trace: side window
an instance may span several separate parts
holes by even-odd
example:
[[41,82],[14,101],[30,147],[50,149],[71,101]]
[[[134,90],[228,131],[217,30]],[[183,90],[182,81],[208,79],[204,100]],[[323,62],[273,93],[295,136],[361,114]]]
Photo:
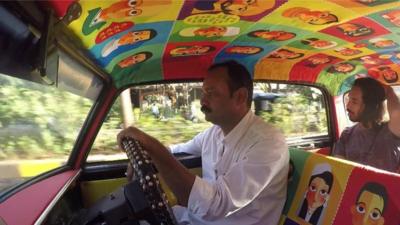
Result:
[[[180,83],[178,84],[150,85],[130,88],[130,99],[131,105],[126,107],[131,107],[132,117],[132,124],[136,127],[155,137],[167,146],[188,141],[198,133],[202,131],[211,125],[209,122],[205,121],[203,113],[200,111],[201,83]],[[88,158],[88,162],[123,159],[126,158],[125,154],[119,149],[116,143],[116,136],[123,126],[122,107],[120,96],[115,102],[104,123],[95,141]]]
[[[211,123],[205,121],[203,113],[200,111],[201,83],[180,83],[176,84],[150,85],[130,88],[130,105],[123,107],[128,107],[131,112],[132,124],[153,136],[167,146],[188,141],[198,133],[209,127]],[[266,83],[255,83],[252,109],[259,116],[281,128],[287,137],[289,143],[298,143],[305,139],[310,141],[312,137],[328,136],[327,115],[322,93],[319,89],[308,86]],[[88,162],[125,159],[125,154],[118,147],[116,143],[116,136],[123,126],[122,107],[120,97],[115,102],[104,123],[96,139],[89,155]]]
[[[65,164],[73,148],[74,143],[87,116],[94,102],[87,98],[67,92],[53,86],[43,85],[9,76],[0,74],[0,188],[0,192],[16,184]],[[79,92],[79,87],[75,89]]]
[[318,137],[328,136],[327,111],[322,92],[318,89],[310,86],[288,84],[260,83],[255,83],[253,99],[255,115],[256,114],[260,116],[266,121],[274,124],[282,130],[287,138],[289,144],[294,144],[303,140]]

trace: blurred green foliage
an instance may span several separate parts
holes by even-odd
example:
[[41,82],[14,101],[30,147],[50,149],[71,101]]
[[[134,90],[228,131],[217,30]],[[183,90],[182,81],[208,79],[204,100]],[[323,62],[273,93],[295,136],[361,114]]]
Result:
[[26,81],[4,76],[0,76],[0,159],[27,158],[27,159],[38,158],[45,158],[69,155],[72,149],[73,145],[87,115],[93,103],[89,100],[72,94],[68,92]]
[[[51,158],[64,156],[68,156],[72,150],[75,141],[93,103],[89,100],[58,89],[12,78],[0,77],[0,160],[16,158],[23,159]],[[259,115],[267,121],[276,125],[282,129],[287,137],[327,134],[327,123],[326,112],[321,93],[304,86],[288,85],[273,88],[269,85],[265,85],[261,88],[263,92],[276,92],[283,96],[267,103],[272,105],[268,110],[260,111]],[[166,146],[187,141],[211,125],[202,118],[202,114],[199,109],[200,105],[198,97],[190,99],[190,105],[181,105],[181,106],[161,104],[159,94],[155,95],[149,94],[140,108],[133,108],[134,120],[134,125],[160,140]],[[105,119],[97,136],[90,154],[110,154],[121,153],[116,144],[116,136],[122,128],[121,105],[118,98]],[[155,102],[159,108],[160,115],[155,116],[151,110]]]
[[321,99],[314,99],[304,94],[291,94],[277,99],[273,106],[271,111],[267,112],[261,112],[260,115],[264,120],[274,124],[282,130],[287,137],[308,136],[328,133],[326,113],[325,108],[321,105],[322,101],[318,101]]
[[[141,111],[139,108],[135,108],[134,110],[135,119],[134,126],[146,132],[157,139],[166,146],[173,144],[181,143],[191,139],[197,134],[212,125],[210,123],[202,121],[196,122],[184,118],[184,112],[182,111],[174,113],[167,119],[163,119],[157,118],[152,114],[150,109]],[[118,100],[116,101],[97,137],[91,152],[90,154],[110,154],[120,152],[116,143],[116,137],[122,126],[122,119],[121,114],[117,112],[121,107]]]

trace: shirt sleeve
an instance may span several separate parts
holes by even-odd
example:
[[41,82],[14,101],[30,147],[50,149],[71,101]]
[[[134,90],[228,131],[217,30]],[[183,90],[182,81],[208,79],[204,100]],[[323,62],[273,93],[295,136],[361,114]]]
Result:
[[352,128],[346,128],[342,133],[338,141],[335,144],[332,153],[333,156],[338,155],[344,157],[346,156],[346,153],[345,144],[348,139],[350,134],[350,129]]
[[178,144],[169,146],[169,149],[171,153],[186,153],[197,156],[201,156],[201,151],[203,143],[203,140],[206,135],[207,130],[198,134],[191,140],[185,143]]
[[[249,148],[245,156],[239,161],[234,164],[224,175],[218,176],[215,183],[211,183],[196,176],[196,178],[189,196],[188,209],[191,213],[205,220],[213,221],[228,216],[252,202],[263,190],[270,188],[285,187],[287,182],[288,162],[289,160],[288,151],[283,135],[270,135],[267,140],[260,141]],[[278,179],[280,184],[274,184]],[[275,180],[276,176],[282,176]]]

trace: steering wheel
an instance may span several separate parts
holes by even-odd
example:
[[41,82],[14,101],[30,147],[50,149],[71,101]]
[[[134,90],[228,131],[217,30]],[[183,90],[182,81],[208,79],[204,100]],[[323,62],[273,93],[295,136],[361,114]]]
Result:
[[166,225],[173,225],[177,224],[176,220],[168,203],[165,193],[161,187],[154,164],[152,163],[151,159],[146,150],[144,150],[139,142],[132,138],[126,137],[122,139],[122,146],[126,153],[133,169],[134,173],[139,181],[142,190],[144,194],[145,198],[148,202],[151,209],[159,224]]

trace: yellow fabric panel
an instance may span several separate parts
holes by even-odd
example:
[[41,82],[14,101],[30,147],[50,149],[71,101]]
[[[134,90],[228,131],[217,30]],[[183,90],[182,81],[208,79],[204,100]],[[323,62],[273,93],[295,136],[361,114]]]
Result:
[[[81,185],[82,202],[83,200],[84,207],[89,207],[91,206],[100,199],[110,193],[114,191],[118,188],[123,186],[123,185],[127,184],[126,178],[118,178],[114,179],[100,180],[93,181],[89,181],[81,182],[80,187]],[[175,196],[172,192],[170,188],[166,185],[165,181],[159,176],[162,187],[166,194],[171,206],[175,205],[177,204],[177,200]],[[195,168],[189,170],[196,175],[201,177],[202,171],[201,173],[201,168]]]
[[91,206],[97,201],[108,194],[127,183],[127,179],[125,178],[117,178],[115,179],[99,180],[93,181],[89,181],[81,182],[80,187],[81,185],[82,202],[83,200],[84,207],[89,207]]

